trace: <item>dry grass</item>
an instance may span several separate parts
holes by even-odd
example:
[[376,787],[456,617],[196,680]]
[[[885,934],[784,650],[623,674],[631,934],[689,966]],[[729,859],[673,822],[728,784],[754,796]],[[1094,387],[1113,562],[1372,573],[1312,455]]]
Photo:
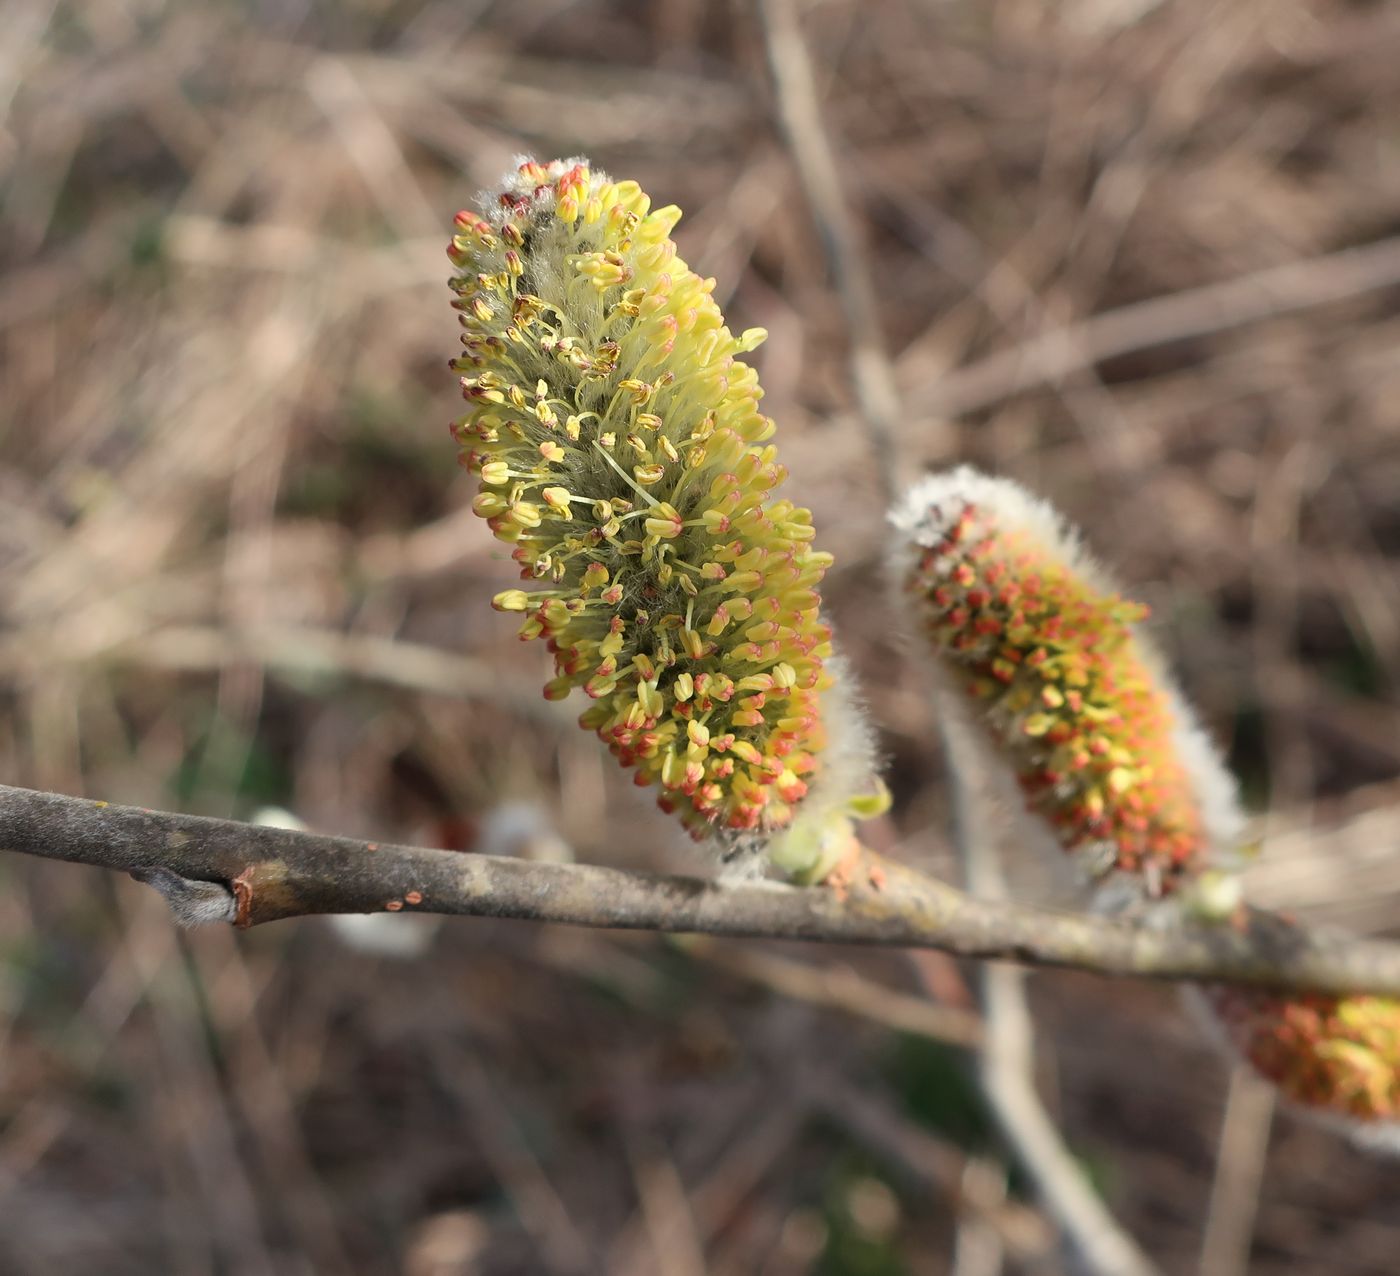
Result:
[[[454,409],[444,227],[517,151],[589,155],[688,211],[678,235],[687,259],[715,277],[731,320],[772,332],[758,359],[793,480],[839,557],[829,603],[882,726],[898,802],[889,840],[940,860],[944,806],[929,723],[880,586],[880,477],[852,408],[843,312],[774,118],[758,27],[747,6],[360,1],[339,5],[11,0],[0,49],[0,767],[9,782],[228,815],[276,799],[327,829],[452,841],[502,795],[545,805],[585,859],[693,866],[674,833],[534,691],[542,657],[484,605],[512,574],[467,504],[444,424]],[[1335,839],[1285,839],[1260,893],[1377,931],[1400,923],[1400,737],[1400,247],[1400,15],[1382,3],[1161,0],[827,0],[804,11],[825,114],[876,275],[880,316],[907,411],[896,442],[905,468],[974,458],[1055,497],[1153,606],[1161,636],[1260,807],[1294,827],[1363,820]],[[990,1228],[1017,1271],[1045,1246],[1045,1226],[979,1157],[966,1173],[952,1142],[979,1148],[980,1121],[948,1055],[847,1012],[858,997],[791,999],[683,944],[476,924],[445,927],[426,958],[401,964],[347,952],[319,925],[178,937],[141,889],[69,867],[0,862],[0,1272],[734,1274],[947,1272],[972,1226]],[[1038,980],[1046,1093],[1124,1221],[1169,1274],[1196,1271],[1227,1075],[1161,989]],[[1264,1173],[1252,1273],[1388,1273],[1399,1241],[1393,1171],[1282,1115]],[[863,977],[959,999],[956,969],[858,956]],[[1358,264],[1342,250],[1388,242]]]

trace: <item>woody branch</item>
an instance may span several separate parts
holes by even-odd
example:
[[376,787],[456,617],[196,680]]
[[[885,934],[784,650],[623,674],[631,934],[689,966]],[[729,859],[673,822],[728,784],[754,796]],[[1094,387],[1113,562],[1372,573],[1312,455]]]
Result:
[[310,914],[404,911],[507,918],[607,928],[930,948],[962,956],[1162,980],[1205,980],[1307,991],[1400,993],[1400,947],[1306,930],[1269,913],[1255,912],[1240,926],[1164,930],[1015,904],[976,900],[945,884],[867,851],[846,889],[802,888],[766,882],[735,883],[646,874],[586,865],[540,863],[359,840],[102,803],[64,795],[0,786],[0,849],[128,872],[160,889],[184,920],[225,920],[241,927]]

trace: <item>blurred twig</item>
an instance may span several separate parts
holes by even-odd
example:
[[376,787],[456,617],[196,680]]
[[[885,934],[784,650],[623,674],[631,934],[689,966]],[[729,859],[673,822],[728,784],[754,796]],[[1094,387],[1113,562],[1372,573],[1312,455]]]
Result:
[[892,503],[900,487],[898,448],[901,409],[882,334],[879,306],[856,225],[845,199],[835,156],[822,124],[811,63],[799,28],[793,0],[765,0],[759,9],[781,119],[814,220],[822,236],[848,322],[854,388],[875,453],[886,504]]
[[1215,1175],[1201,1252],[1200,1276],[1242,1276],[1247,1272],[1275,1105],[1275,1090],[1246,1064],[1234,1068],[1222,1126]]
[[924,997],[902,993],[861,977],[848,966],[829,964],[813,965],[784,958],[765,951],[708,945],[698,951],[709,964],[765,986],[784,997],[846,1011],[894,1029],[965,1047],[976,1046],[982,1039],[982,1027],[976,1014],[961,1007],[937,1004]]
[[1009,1252],[1027,1262],[1043,1258],[1053,1244],[1053,1232],[1039,1213],[1020,1202],[1006,1200],[1004,1184],[989,1181],[985,1175],[966,1173],[970,1162],[962,1150],[904,1119],[902,1114],[865,1088],[851,1085],[838,1078],[814,1073],[804,1081],[814,1103],[834,1122],[876,1150],[894,1157],[923,1180],[946,1192],[950,1198],[967,1207],[973,1216],[986,1223]]
[[926,409],[944,416],[959,416],[1115,357],[1166,344],[1212,334],[1301,309],[1327,304],[1400,284],[1400,236],[1247,274],[1242,276],[1105,311],[1079,323],[1050,330],[919,386],[912,397]]
[[661,1145],[638,1130],[623,1127],[624,1143],[650,1245],[651,1261],[648,1268],[659,1276],[705,1276],[707,1268],[694,1209],[690,1203],[686,1189],[674,1162]]
[[397,846],[110,804],[0,785],[0,848],[129,872],[158,887],[186,921],[227,920],[243,927],[306,914],[399,911],[498,917],[610,928],[935,948],[961,955],[1156,979],[1211,981],[1297,990],[1400,992],[1400,947],[1303,929],[1268,913],[1255,912],[1237,927],[1150,929],[1101,918],[974,898],[898,863],[865,851],[859,870],[844,888],[800,888],[770,882],[732,883]]
[[[1157,1270],[1091,1187],[1037,1093],[1033,1068],[1033,1024],[1025,993],[1023,970],[997,963],[986,963],[979,972],[984,1038],[977,1060],[980,1083],[1002,1134],[1084,1268],[1098,1276],[1151,1276]],[[995,803],[971,733],[950,714],[943,716],[943,734],[955,807],[954,832],[967,889],[982,901],[1005,902],[1008,893],[996,839]]]
[[544,1270],[552,1276],[580,1276],[594,1269],[587,1242],[540,1162],[512,1118],[512,1112],[497,1084],[472,1050],[451,1048],[446,1042],[435,1042],[433,1064],[440,1082],[468,1111],[482,1152],[505,1191],[522,1226],[534,1242]]
[[[512,679],[478,660],[434,647],[390,637],[348,633],[305,626],[271,625],[253,627],[169,626],[113,649],[106,657],[115,663],[176,670],[207,671],[245,660],[278,671],[309,676],[349,677],[440,695],[507,698],[532,710],[540,698],[534,684]],[[559,718],[545,710],[536,716]]]

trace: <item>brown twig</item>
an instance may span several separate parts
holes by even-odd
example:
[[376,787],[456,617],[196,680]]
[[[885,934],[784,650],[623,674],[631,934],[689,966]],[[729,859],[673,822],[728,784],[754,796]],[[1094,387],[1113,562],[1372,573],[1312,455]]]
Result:
[[982,1026],[976,1012],[897,991],[862,977],[847,965],[825,963],[818,965],[791,960],[760,949],[740,949],[708,945],[697,950],[706,962],[730,973],[759,983],[786,998],[829,1007],[879,1023],[889,1028],[968,1048],[977,1046],[982,1041]]
[[1041,1271],[1054,1243],[1051,1230],[1039,1212],[1022,1202],[1006,1199],[1005,1186],[988,1181],[987,1176],[966,1174],[970,1159],[961,1148],[914,1124],[867,1087],[854,1085],[811,1068],[801,1080],[813,1103],[830,1121],[881,1156],[901,1165],[914,1177],[944,1194],[970,1216],[988,1225],[1009,1254],[1024,1264],[1026,1270]]
[[800,888],[768,882],[735,883],[629,872],[588,865],[543,863],[376,843],[104,803],[0,785],[0,848],[129,872],[159,888],[184,921],[232,921],[240,927],[309,914],[409,911],[555,922],[594,927],[935,948],[962,956],[1167,980],[1203,980],[1296,990],[1400,992],[1400,947],[1307,930],[1270,914],[1256,912],[1240,927],[1153,928],[1004,902],[982,902],[907,867],[872,856],[846,889]]
[[[990,1108],[1016,1161],[1023,1167],[1048,1213],[1058,1224],[1084,1271],[1099,1276],[1155,1276],[1157,1269],[1128,1232],[1120,1226],[1085,1176],[1040,1098],[1034,1081],[1034,1028],[1024,986],[1024,970],[997,963],[985,963],[978,972],[984,1039],[977,1058],[979,1079]],[[1005,903],[1009,896],[999,844],[999,809],[981,752],[968,726],[952,712],[943,716],[943,738],[949,761],[949,780],[954,799],[954,835],[967,889],[986,904]]]
[[1215,1175],[1201,1251],[1200,1276],[1246,1276],[1266,1163],[1276,1096],[1274,1088],[1243,1063],[1233,1071],[1221,1129]]
[[759,9],[778,108],[810,210],[819,231],[848,323],[851,373],[867,432],[874,448],[886,504],[891,503],[901,487],[898,443],[901,423],[899,398],[881,329],[879,302],[858,230],[844,195],[835,154],[821,122],[815,78],[792,0],[765,0]]
[[1045,332],[918,386],[908,396],[939,418],[960,416],[1116,357],[1192,338],[1207,336],[1302,309],[1328,304],[1400,284],[1400,237],[1393,237],[1326,255],[1289,263],[1102,312],[1086,320]]
[[[511,707],[540,720],[569,721],[567,714],[535,709],[540,700],[536,683],[507,675],[483,662],[432,646],[379,635],[346,633],[309,626],[220,627],[191,625],[164,627],[102,654],[113,665],[200,672],[216,670],[238,661],[249,661],[272,672],[295,676],[352,679],[438,695],[510,700]],[[0,669],[4,668],[5,653],[0,651]]]

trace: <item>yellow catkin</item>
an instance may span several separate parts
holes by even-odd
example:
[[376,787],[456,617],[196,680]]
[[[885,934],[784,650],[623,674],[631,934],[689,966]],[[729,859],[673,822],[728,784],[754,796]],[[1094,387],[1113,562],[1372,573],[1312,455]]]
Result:
[[580,689],[595,702],[581,717],[643,785],[658,785],[662,807],[676,811],[696,833],[781,830],[806,792],[824,745],[823,694],[832,683],[830,631],[821,619],[817,588],[832,556],[814,548],[811,514],[776,494],[784,480],[754,370],[738,358],[763,341],[762,329],[732,335],[711,295],[715,282],[690,271],[669,235],[681,214],[674,206],[655,209],[635,182],[610,180],[581,161],[526,161],[480,213],[460,212],[449,250],[464,350],[454,362],[469,409],[452,427],[466,466],[481,479],[474,509],[512,550],[527,586],[498,593],[495,607],[522,613],[521,638],[544,640],[553,652],[556,676],[544,688],[549,699]]

